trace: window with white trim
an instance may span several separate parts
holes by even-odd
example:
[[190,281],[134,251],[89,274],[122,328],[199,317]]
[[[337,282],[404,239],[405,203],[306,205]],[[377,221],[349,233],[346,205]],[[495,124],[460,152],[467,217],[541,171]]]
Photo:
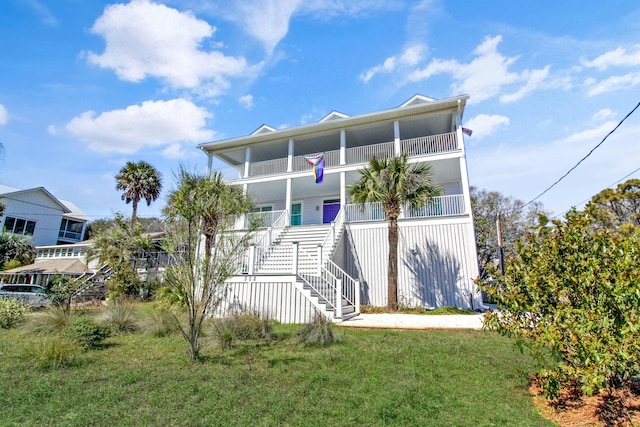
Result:
[[9,233],[26,235],[31,236],[34,234],[36,223],[35,221],[12,217],[7,216],[5,219],[3,230]]

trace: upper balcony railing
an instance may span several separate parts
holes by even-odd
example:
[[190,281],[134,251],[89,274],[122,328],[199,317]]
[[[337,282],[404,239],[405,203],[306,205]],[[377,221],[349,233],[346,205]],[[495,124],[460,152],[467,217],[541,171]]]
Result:
[[[410,157],[441,154],[458,150],[459,148],[456,132],[401,140],[400,145],[401,153],[406,154]],[[372,157],[381,158],[391,158],[395,153],[395,142],[386,142],[376,144],[345,148],[345,165],[351,165],[369,162]],[[288,157],[249,163],[249,177],[288,173]],[[321,153],[312,153],[304,155],[297,155],[292,158],[292,172],[309,170],[310,166],[304,157],[312,157]],[[331,168],[340,166],[340,150],[324,151],[325,168]]]
[[[423,207],[414,209],[406,208],[404,210],[402,218],[418,218],[463,215],[467,213],[464,201],[464,197],[462,194],[454,195],[436,196]],[[349,204],[345,206],[345,222],[385,221],[385,216],[381,203],[368,203],[363,205],[355,204]]]

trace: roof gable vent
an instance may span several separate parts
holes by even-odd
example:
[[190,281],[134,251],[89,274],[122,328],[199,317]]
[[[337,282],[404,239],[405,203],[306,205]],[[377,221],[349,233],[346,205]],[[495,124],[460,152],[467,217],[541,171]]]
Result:
[[350,116],[336,111],[334,110],[329,114],[319,121],[319,123],[322,123],[334,120],[342,119],[347,118]]
[[257,135],[272,132],[276,131],[277,130],[267,125],[262,124],[264,125],[261,126],[250,135]]
[[431,102],[436,101],[436,100],[437,99],[418,94],[416,94],[411,98],[401,105],[400,108],[412,106]]

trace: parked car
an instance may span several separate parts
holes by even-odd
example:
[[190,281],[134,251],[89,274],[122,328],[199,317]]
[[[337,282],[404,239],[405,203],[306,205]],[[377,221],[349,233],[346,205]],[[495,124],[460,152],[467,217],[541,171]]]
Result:
[[51,305],[51,300],[43,287],[29,284],[5,284],[0,286],[0,298],[12,298],[30,305],[34,307],[47,307]]

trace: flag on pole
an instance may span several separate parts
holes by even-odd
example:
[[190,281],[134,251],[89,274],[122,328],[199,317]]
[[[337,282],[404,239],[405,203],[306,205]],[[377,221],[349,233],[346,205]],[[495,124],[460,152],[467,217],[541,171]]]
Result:
[[471,136],[473,131],[469,129],[462,127],[462,132],[466,135],[470,137]]
[[313,166],[315,182],[320,184],[323,180],[323,172],[325,163],[324,159],[324,155],[323,153],[316,156],[306,157],[305,156],[305,160],[312,166]]

